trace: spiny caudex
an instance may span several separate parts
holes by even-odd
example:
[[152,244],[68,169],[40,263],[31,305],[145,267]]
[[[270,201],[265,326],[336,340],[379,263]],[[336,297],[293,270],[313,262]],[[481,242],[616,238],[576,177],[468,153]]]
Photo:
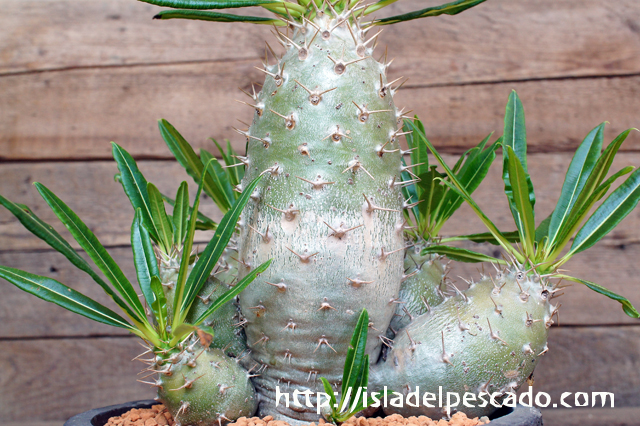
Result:
[[[637,319],[640,315],[627,299],[593,282],[567,275],[560,269],[572,256],[592,246],[614,228],[637,204],[640,197],[640,171],[629,166],[606,178],[614,157],[630,130],[623,132],[602,152],[604,123],[592,130],[579,147],[570,164],[557,205],[552,213],[536,227],[534,219],[535,195],[527,169],[525,124],[522,104],[514,91],[507,106],[503,139],[503,178],[508,202],[516,224],[519,243],[515,248],[479,208],[453,170],[449,169],[418,126],[408,122],[414,133],[432,152],[448,176],[437,179],[466,200],[487,227],[493,238],[505,251],[505,261],[496,261],[496,275],[483,275],[479,282],[471,282],[470,287],[412,321],[394,341],[394,347],[384,363],[373,366],[371,379],[373,388],[387,385],[390,389],[406,392],[420,386],[420,392],[437,393],[439,385],[446,392],[482,394],[486,402],[493,393],[499,399],[504,398],[506,392],[513,392],[530,377],[541,356],[548,352],[547,335],[560,306],[555,299],[561,294],[563,280],[580,283],[621,303],[625,313]],[[409,407],[405,405],[402,414],[438,416],[457,407]],[[470,416],[486,415],[495,409],[489,404],[482,405],[479,398],[476,408],[459,408]],[[589,217],[590,210],[606,195],[617,179],[631,172],[629,177],[613,191]],[[392,407],[387,407],[388,414],[396,410]],[[563,250],[574,238],[568,251]]]
[[[193,309],[198,296],[211,274],[225,268],[219,260],[233,232],[243,207],[249,199],[249,193],[242,196],[233,204],[217,226],[215,235],[195,260],[191,253],[196,226],[203,223],[197,219],[202,185],[198,190],[193,207],[189,208],[187,183],[183,182],[176,197],[172,218],[166,214],[163,199],[152,184],[148,184],[127,152],[114,143],[114,154],[121,170],[120,179],[136,208],[131,233],[131,241],[138,282],[143,298],[142,302],[131,283],[93,233],[67,205],[42,184],[36,183],[36,188],[56,215],[106,278],[106,282],[51,226],[37,217],[27,206],[14,203],[1,196],[0,201],[30,231],[66,257],[75,266],[90,276],[124,312],[128,320],[108,308],[55,280],[0,265],[0,277],[29,293],[98,322],[125,329],[144,340],[149,349],[137,359],[149,364],[142,381],[156,379],[148,383],[158,388],[159,399],[167,406],[179,424],[213,424],[253,413],[257,402],[250,374],[234,359],[225,354],[226,348],[216,348],[212,343],[218,330],[204,324],[220,309],[224,310],[241,291],[270,265],[268,261],[249,272],[230,289],[224,291],[204,308]],[[180,259],[168,266],[177,268],[170,299],[167,295],[161,265],[169,254]],[[251,191],[260,182],[258,178],[246,185]],[[227,333],[224,322],[220,328]],[[155,253],[152,241],[156,243]]]
[[[159,12],[158,19],[184,18],[231,22],[249,22],[273,25],[276,39],[286,51],[280,57],[268,44],[262,71],[266,76],[261,92],[250,91],[245,103],[255,111],[249,129],[235,130],[247,139],[247,156],[240,159],[247,169],[238,189],[244,192],[249,181],[260,175],[265,177],[254,191],[239,224],[238,253],[240,276],[269,258],[274,264],[239,298],[251,358],[247,365],[257,364],[263,374],[253,379],[261,397],[260,414],[309,421],[318,419],[312,411],[297,411],[275,403],[275,388],[279,385],[286,390],[322,390],[317,376],[322,375],[337,389],[341,380],[342,364],[359,311],[369,308],[369,327],[377,332],[369,334],[367,352],[376,361],[397,305],[403,273],[405,252],[403,209],[410,207],[403,197],[401,188],[412,183],[401,180],[404,167],[399,142],[403,112],[394,105],[394,95],[401,85],[400,79],[388,81],[386,53],[378,61],[372,56],[379,33],[374,27],[430,16],[458,14],[484,0],[464,0],[388,18],[369,20],[368,16],[395,1],[386,0],[366,5],[357,0],[283,2],[274,0],[226,1],[148,0],[153,4],[179,9]],[[273,18],[238,16],[210,10],[259,5],[277,15]],[[269,51],[277,63],[269,63]]]

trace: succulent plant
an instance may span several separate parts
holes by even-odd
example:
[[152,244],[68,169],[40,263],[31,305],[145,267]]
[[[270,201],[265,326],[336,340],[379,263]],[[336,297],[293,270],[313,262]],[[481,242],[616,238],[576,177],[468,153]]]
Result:
[[[216,328],[204,324],[206,320],[228,304],[270,265],[268,261],[254,269],[232,287],[223,291],[203,309],[192,310],[200,290],[211,278],[212,270],[223,267],[219,260],[233,232],[240,213],[249,199],[249,193],[238,198],[217,226],[215,235],[196,259],[191,256],[202,186],[198,190],[193,207],[189,207],[187,183],[183,182],[178,192],[172,218],[167,217],[162,198],[153,185],[145,181],[127,152],[114,143],[114,154],[121,171],[120,179],[136,208],[131,231],[131,241],[138,282],[143,298],[142,302],[131,283],[93,233],[67,205],[41,183],[35,183],[36,188],[79,245],[108,280],[101,278],[61,235],[35,215],[27,206],[14,203],[0,195],[0,202],[29,230],[67,258],[72,264],[89,275],[123,311],[128,320],[106,307],[56,280],[0,265],[0,276],[17,287],[42,299],[98,322],[125,329],[143,339],[148,346],[146,362],[149,366],[146,377],[157,375],[158,379],[150,384],[159,388],[159,397],[172,412],[177,422],[183,424],[212,424],[216,421],[253,414],[256,404],[250,374],[220,349],[210,346],[217,332]],[[167,269],[177,268],[170,298],[164,287],[162,265]],[[262,178],[256,178],[247,188],[256,187]],[[157,244],[155,253],[152,241]]]
[[[405,251],[403,209],[413,207],[403,197],[402,188],[414,182],[401,179],[413,166],[403,165],[399,142],[403,112],[394,106],[394,95],[401,84],[387,80],[388,61],[384,54],[378,62],[372,56],[378,34],[368,34],[373,27],[442,14],[454,15],[483,1],[457,1],[411,13],[365,22],[367,16],[394,2],[385,0],[367,6],[352,0],[283,2],[274,0],[239,2],[150,0],[146,2],[179,9],[159,12],[158,19],[182,18],[256,23],[274,25],[276,39],[286,51],[280,57],[267,45],[275,64],[269,63],[268,51],[261,71],[267,76],[260,92],[245,93],[251,98],[247,103],[255,112],[248,130],[235,130],[247,139],[247,156],[237,157],[247,168],[238,189],[244,192],[250,179],[264,175],[239,223],[238,254],[240,278],[254,265],[273,258],[273,265],[239,298],[251,359],[263,373],[253,380],[261,397],[260,414],[300,420],[316,420],[315,411],[302,412],[275,405],[275,387],[282,385],[291,390],[321,390],[318,378],[320,374],[336,387],[340,384],[343,362],[358,313],[366,308],[370,316],[369,326],[378,332],[369,334],[366,352],[376,361],[384,342],[388,344],[387,329],[396,309],[403,275]],[[217,8],[260,6],[276,14],[274,18],[239,16],[216,12]]]
[[[579,147],[570,164],[557,205],[551,215],[535,226],[534,215],[535,194],[527,169],[525,121],[522,104],[516,93],[512,92],[507,106],[503,139],[503,176],[505,191],[517,229],[519,245],[513,246],[471,198],[463,182],[445,163],[418,126],[408,122],[414,133],[432,152],[446,172],[446,176],[437,179],[466,200],[487,227],[493,239],[504,249],[506,260],[494,260],[496,275],[483,275],[479,282],[472,282],[469,288],[414,319],[394,341],[394,347],[384,363],[377,364],[372,370],[371,382],[374,388],[386,385],[397,390],[419,386],[421,392],[438,393],[439,386],[446,392],[483,394],[487,402],[490,394],[497,393],[498,400],[515,391],[531,375],[541,356],[548,352],[547,335],[559,306],[552,301],[564,287],[559,281],[566,280],[583,284],[597,292],[620,302],[625,313],[637,319],[640,315],[627,299],[595,283],[568,275],[559,270],[572,256],[592,246],[614,228],[640,201],[640,171],[628,166],[606,178],[614,157],[630,130],[623,132],[602,152],[604,122],[592,130]],[[452,407],[406,407],[400,410],[402,414],[439,416],[451,411]],[[472,417],[489,414],[496,408],[490,404],[479,404],[474,408],[459,408]],[[606,195],[617,179],[631,172],[629,177],[608,196],[589,217],[590,210]],[[563,250],[573,238],[573,242],[567,252]],[[400,411],[388,406],[386,412]]]

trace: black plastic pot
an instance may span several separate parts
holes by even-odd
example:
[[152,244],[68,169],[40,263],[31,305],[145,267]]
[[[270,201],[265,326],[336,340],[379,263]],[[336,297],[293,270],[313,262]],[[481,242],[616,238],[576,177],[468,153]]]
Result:
[[[100,408],[93,409],[75,416],[65,422],[63,426],[103,426],[112,417],[121,415],[134,408],[148,408],[158,403],[153,400],[142,400]],[[515,408],[504,407],[498,410],[490,417],[492,420],[489,426],[542,426],[543,424],[540,410],[536,408],[530,408],[519,405]]]

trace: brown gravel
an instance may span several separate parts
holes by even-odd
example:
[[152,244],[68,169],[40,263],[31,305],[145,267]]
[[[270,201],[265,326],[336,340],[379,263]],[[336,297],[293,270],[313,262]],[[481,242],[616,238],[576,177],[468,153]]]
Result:
[[[449,421],[443,420],[436,421],[424,416],[403,418],[403,416],[396,414],[382,418],[380,417],[375,418],[353,417],[343,424],[347,426],[475,426],[490,423],[487,417],[469,419],[464,413],[455,413]],[[113,417],[109,419],[105,426],[175,426],[175,422],[170,414],[164,406],[160,404],[147,409],[133,409],[118,417]],[[290,426],[288,422],[274,420],[272,416],[268,416],[261,419],[257,417],[250,418],[242,417],[227,426]],[[330,426],[321,418],[317,424],[312,422],[309,426]]]
[[161,404],[155,405],[148,409],[133,409],[117,417],[111,417],[105,425],[106,426],[174,426],[175,422],[170,414],[164,405]]

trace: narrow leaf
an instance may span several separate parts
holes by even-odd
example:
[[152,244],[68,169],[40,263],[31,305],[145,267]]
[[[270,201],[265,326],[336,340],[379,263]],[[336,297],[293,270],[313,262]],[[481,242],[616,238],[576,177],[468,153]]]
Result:
[[[477,243],[489,243],[493,245],[500,245],[499,243],[491,233],[487,232],[483,233],[470,234],[452,237],[443,238],[440,240],[443,244],[445,242],[462,241],[471,241]],[[505,239],[510,242],[520,242],[520,236],[518,231],[511,231],[502,233]]]
[[592,246],[609,232],[636,207],[640,198],[640,169],[636,169],[623,184],[619,187],[602,203],[577,234],[571,248],[571,254],[575,254],[585,250]]
[[[215,230],[217,227],[217,223],[212,219],[208,217],[200,212],[197,212],[197,216],[198,222],[196,229],[203,230]],[[163,194],[162,195],[163,200],[175,208],[176,204],[175,200]],[[192,207],[188,207],[188,218],[191,214],[193,210]],[[184,235],[182,239],[184,240]]]
[[364,361],[367,336],[369,319],[367,310],[364,308],[360,315],[353,334],[345,362],[342,385],[342,399],[349,388],[353,388],[357,380]]
[[154,19],[160,19],[164,20],[171,19],[185,19],[211,21],[222,22],[246,22],[250,23],[280,26],[284,26],[287,24],[279,19],[269,18],[254,16],[248,16],[236,15],[224,13],[198,10],[173,10],[163,11],[154,16]]
[[210,165],[207,169],[207,174],[211,179],[216,187],[224,198],[225,205],[231,206],[235,201],[237,197],[233,194],[239,194],[233,190],[233,186],[230,181],[228,175],[215,157],[205,150],[200,150],[200,157],[204,164],[210,163]]
[[125,193],[129,199],[134,209],[141,209],[142,219],[149,232],[151,237],[157,242],[159,238],[159,234],[153,221],[147,187],[147,182],[137,166],[137,164],[130,154],[116,143],[112,142],[112,153],[115,161],[120,172],[120,182],[122,183]]
[[[180,164],[184,167],[188,174],[199,184],[203,176],[204,165],[191,146],[182,136],[170,123],[163,119],[159,121],[159,126],[161,134],[167,145]],[[231,206],[227,201],[225,196],[219,188],[215,184],[208,173],[204,173],[204,177],[203,188],[206,194],[212,198],[222,213],[226,213]]]
[[131,229],[131,241],[135,268],[139,285],[148,306],[152,307],[155,301],[155,297],[151,287],[151,277],[159,275],[157,260],[150,240],[149,233],[142,223],[142,215],[140,209],[136,209],[136,213],[134,219]]
[[603,133],[605,124],[602,123],[591,131],[585,138],[574,155],[565,177],[560,197],[550,220],[548,234],[549,244],[553,245],[561,229],[567,224],[571,210],[576,202],[600,155],[602,148]]
[[508,162],[507,162],[509,174],[513,197],[514,207],[512,210],[517,227],[521,233],[521,239],[526,254],[532,259],[534,258],[535,226],[533,207],[530,200],[527,183],[527,177],[519,159],[515,154],[511,146],[505,146],[508,153]]
[[160,193],[156,186],[149,182],[147,185],[147,189],[149,197],[151,211],[153,220],[158,233],[159,241],[164,248],[164,253],[169,253],[171,249],[173,238],[173,228],[166,213],[164,202]]
[[94,262],[112,284],[135,313],[128,312],[133,319],[141,323],[146,320],[144,309],[133,287],[122,272],[119,267],[93,233],[80,219],[74,212],[47,188],[43,185],[36,182],[34,184],[44,199],[49,205],[53,211],[67,228],[78,243]]
[[228,1],[222,0],[139,0],[157,6],[184,9],[201,10],[215,9],[238,8],[244,7],[259,6],[270,4],[283,4],[282,0],[232,0]]
[[8,267],[0,266],[0,276],[9,282],[22,290],[32,294],[48,302],[54,303],[70,311],[101,323],[134,331],[135,329],[124,319],[114,312],[100,304],[78,292],[55,280]]
[[[479,4],[486,0],[458,0],[440,6],[430,7],[416,11],[386,18],[375,21],[375,25],[388,25],[420,18],[427,17],[438,16],[443,14],[450,15],[455,15]],[[373,13],[377,9],[373,9],[375,4],[366,9],[365,14]]]
[[158,276],[151,276],[150,288],[154,296],[154,300],[151,305],[150,305],[158,324],[158,328],[166,339],[166,329],[168,321],[168,310],[166,297],[160,280]]
[[558,275],[557,278],[562,278],[585,285],[592,290],[598,293],[606,296],[613,300],[621,303],[624,313],[633,318],[640,318],[640,314],[638,311],[631,303],[628,299],[611,291],[604,287],[592,282],[578,278],[570,276],[564,275]]
[[186,236],[189,211],[189,201],[188,197],[189,195],[187,182],[183,181],[180,186],[177,192],[175,201],[173,205],[173,213],[172,217],[174,232],[174,238],[173,242],[178,246],[181,246],[184,238]]
[[484,262],[499,263],[504,263],[503,259],[497,259],[491,256],[476,252],[467,249],[441,245],[434,245],[426,247],[422,250],[421,254],[424,255],[431,253],[445,255],[449,258],[455,261],[470,263]]
[[270,259],[253,270],[243,278],[235,285],[214,301],[207,309],[193,324],[197,326],[218,309],[230,301],[244,290],[258,275],[266,270],[271,264],[272,260]]
[[236,225],[240,215],[246,204],[249,201],[251,194],[260,181],[263,176],[258,176],[244,189],[241,196],[224,216],[220,222],[213,237],[207,245],[194,266],[186,282],[184,292],[184,296],[178,310],[183,320],[186,315],[202,286],[210,274],[235,230]]

